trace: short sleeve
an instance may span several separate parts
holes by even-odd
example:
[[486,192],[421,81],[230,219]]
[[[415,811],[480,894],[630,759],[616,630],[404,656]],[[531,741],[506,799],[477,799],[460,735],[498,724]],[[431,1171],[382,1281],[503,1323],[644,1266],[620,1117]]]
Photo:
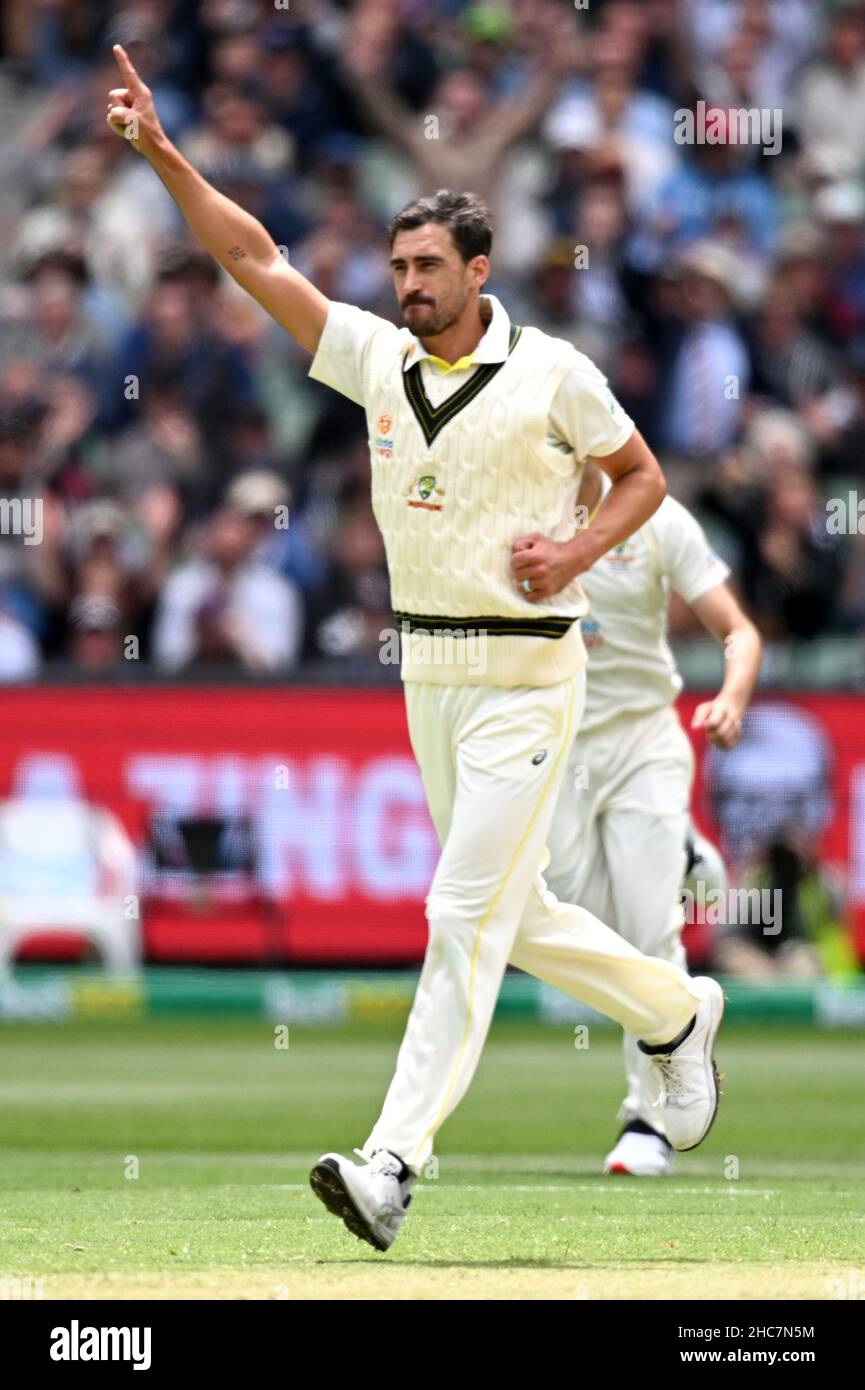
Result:
[[370,376],[370,351],[374,342],[383,335],[397,335],[398,329],[388,321],[370,312],[332,300],[327,317],[309,372],[311,378],[331,387],[363,407]]
[[649,523],[658,538],[664,572],[669,578],[673,588],[687,603],[692,603],[706,592],[729,578],[730,570],[726,563],[714,552],[702,528],[690,512],[674,499],[667,496]]
[[567,374],[556,394],[550,412],[551,431],[572,448],[576,459],[580,462],[588,457],[605,457],[615,452],[628,442],[635,428],[634,423],[614,396],[603,373],[585,356],[578,354],[576,363]]

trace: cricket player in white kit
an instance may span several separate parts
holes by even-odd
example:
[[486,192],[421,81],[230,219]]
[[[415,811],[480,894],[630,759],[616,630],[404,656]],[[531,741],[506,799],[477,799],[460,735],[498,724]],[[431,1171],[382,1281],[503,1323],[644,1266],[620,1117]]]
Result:
[[[668,496],[642,528],[603,556],[580,578],[590,606],[581,628],[588,651],[586,703],[547,840],[552,859],[544,878],[557,896],[589,909],[643,952],[685,965],[680,902],[694,765],[693,751],[673,706],[683,686],[667,642],[667,615],[671,591],[679,595],[725,648],[724,682],[715,699],[697,707],[691,724],[719,748],[732,748],[741,736],[742,718],[756,682],[761,656],[760,637],[728,587],[729,567],[713,552],[700,525],[682,505]],[[625,1060],[628,1092],[619,1116],[625,1127],[605,1162],[605,1171],[657,1177],[670,1169],[671,1147],[664,1134],[652,1067],[632,1035],[625,1034]],[[583,470],[578,509],[589,526],[609,488],[609,480],[590,460]],[[542,976],[543,962],[530,946],[518,949],[514,963]],[[711,851],[700,839],[703,856]]]
[[[379,1249],[389,1248],[403,1221],[413,1185],[437,1132],[471,1083],[509,958],[521,942],[544,952],[547,979],[618,1021],[651,1056],[667,1135],[676,1148],[693,1148],[709,1131],[719,1100],[712,1050],[723,1012],[723,993],[713,980],[691,980],[676,963],[645,956],[587,912],[557,902],[541,879],[545,840],[583,706],[586,658],[578,621],[587,608],[577,575],[649,520],[666,491],[657,462],[592,365],[566,342],[511,324],[502,305],[481,292],[489,274],[489,213],[473,196],[444,193],[402,211],[391,227],[392,270],[405,329],[347,305],[332,304],[288,263],[260,223],[209,185],[178,152],[161,129],[148,91],[120,46],[114,49],[125,84],[109,93],[107,122],[149,160],[206,250],[303,346],[314,353],[312,374],[364,405],[368,422],[375,512],[385,540],[394,607],[406,633],[403,662],[409,730],[443,851],[427,899],[429,945],[393,1081],[358,1165],[338,1154],[326,1154],[311,1171],[312,1189],[352,1232]],[[574,515],[583,459],[600,456],[612,487],[591,528],[578,534]],[[466,635],[481,643],[482,661],[465,662]]]

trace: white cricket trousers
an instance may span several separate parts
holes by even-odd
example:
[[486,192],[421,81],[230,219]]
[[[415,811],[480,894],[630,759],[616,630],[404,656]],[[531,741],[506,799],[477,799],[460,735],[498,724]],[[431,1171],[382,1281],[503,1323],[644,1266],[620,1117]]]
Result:
[[[685,953],[681,943],[682,912],[680,901],[694,764],[693,750],[673,708],[666,706],[643,715],[624,714],[606,723],[596,731],[577,734],[548,835],[551,862],[544,876],[554,893],[593,912],[640,951],[685,966]],[[622,1121],[641,1119],[662,1132],[650,1059],[638,1049],[634,1032],[625,1032],[624,1048],[627,1094],[620,1111]],[[537,974],[538,961],[523,967]]]
[[409,730],[442,852],[426,902],[429,936],[427,951],[393,1079],[380,1116],[362,1151],[367,1156],[386,1147],[417,1171],[430,1154],[436,1132],[463,1096],[476,1069],[509,959],[618,1021],[628,1031],[650,1043],[667,1042],[684,1028],[696,1011],[698,998],[686,973],[670,962],[647,957],[583,909],[557,902],[541,877],[547,835],[584,700],[585,671],[551,687],[502,687],[408,682],[405,687]]

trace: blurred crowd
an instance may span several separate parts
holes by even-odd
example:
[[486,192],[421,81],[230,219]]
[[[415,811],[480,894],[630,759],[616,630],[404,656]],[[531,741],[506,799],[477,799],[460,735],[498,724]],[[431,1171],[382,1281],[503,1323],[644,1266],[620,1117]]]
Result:
[[[361,410],[307,378],[309,359],[196,248],[158,178],[105,124],[106,91],[118,82],[110,44],[121,41],[151,87],[166,131],[208,178],[260,218],[292,263],[329,295],[396,319],[385,233],[389,217],[412,196],[443,186],[471,188],[488,198],[496,220],[491,284],[513,318],[568,339],[597,362],[665,465],[672,492],[697,510],[769,643],[859,632],[865,618],[865,543],[853,514],[845,528],[827,526],[827,499],[865,495],[865,4],[793,0],[491,0],[290,0],[7,0],[2,16],[0,234],[0,500],[41,501],[39,542],[5,524],[0,542],[0,679],[23,680],[60,661],[90,673],[213,667],[280,673],[311,659],[358,671],[377,659],[381,629],[392,626],[382,545],[369,504],[367,435]],[[722,114],[705,143],[679,143],[680,116],[704,102]],[[743,141],[735,110],[762,109],[781,140]],[[690,617],[678,610],[673,632],[688,636]]]

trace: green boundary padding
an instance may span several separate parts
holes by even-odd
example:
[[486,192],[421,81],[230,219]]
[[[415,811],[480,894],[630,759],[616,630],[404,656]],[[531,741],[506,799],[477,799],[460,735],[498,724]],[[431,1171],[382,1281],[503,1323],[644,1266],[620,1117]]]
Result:
[[[236,1016],[259,1017],[299,1024],[354,1022],[403,1018],[410,1007],[418,972],[355,972],[329,971],[277,972],[151,967],[134,976],[118,978],[86,968],[24,967],[0,982],[0,1020],[62,1021],[71,1018]],[[859,979],[812,982],[800,980],[757,984],[723,979],[728,1001],[726,1018],[731,1022],[796,1022],[808,1025],[865,1027],[865,977]],[[588,1008],[527,976],[511,972],[505,978],[496,1011],[496,1018],[545,1021],[550,1023],[609,1022]]]

